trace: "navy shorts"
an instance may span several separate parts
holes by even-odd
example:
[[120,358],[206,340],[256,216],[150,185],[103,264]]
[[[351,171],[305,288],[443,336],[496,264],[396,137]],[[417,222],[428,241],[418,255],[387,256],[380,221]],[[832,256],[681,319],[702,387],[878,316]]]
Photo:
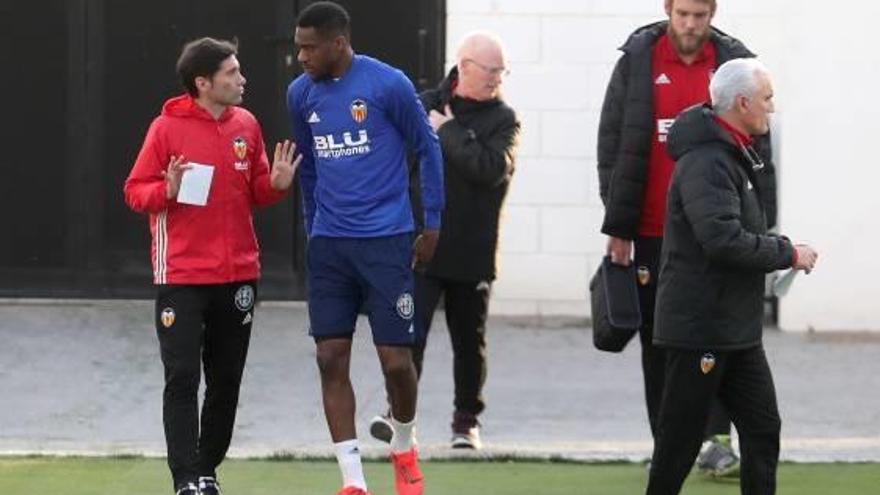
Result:
[[415,340],[413,321],[414,313],[412,259],[412,234],[370,238],[344,238],[316,237],[309,240],[307,256],[308,272],[308,293],[310,324],[310,335],[317,340],[332,338],[351,338],[359,311],[367,314],[372,330],[374,344],[412,346]]

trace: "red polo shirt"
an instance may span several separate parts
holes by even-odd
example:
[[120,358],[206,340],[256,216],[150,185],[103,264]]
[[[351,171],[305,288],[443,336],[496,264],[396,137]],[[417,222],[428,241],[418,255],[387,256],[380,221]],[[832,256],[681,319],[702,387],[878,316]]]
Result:
[[654,127],[648,166],[648,172],[639,230],[641,236],[662,237],[666,210],[666,197],[674,166],[674,162],[667,153],[666,148],[667,133],[675,118],[680,112],[689,107],[709,100],[709,82],[715,69],[715,47],[710,41],[705,42],[696,59],[689,65],[684,63],[676,52],[668,35],[663,34],[654,45],[652,57]]

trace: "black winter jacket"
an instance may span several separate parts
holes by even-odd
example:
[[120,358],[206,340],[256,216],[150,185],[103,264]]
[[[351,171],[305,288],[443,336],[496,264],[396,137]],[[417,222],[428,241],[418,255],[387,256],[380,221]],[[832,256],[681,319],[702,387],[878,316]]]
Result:
[[[436,89],[424,92],[420,95],[426,111],[436,110],[442,113],[446,105],[450,105],[455,118],[439,128],[438,134],[444,159],[444,172],[446,203],[442,216],[441,232],[434,258],[428,266],[420,267],[427,275],[459,281],[490,281],[495,279],[497,272],[496,259],[499,231],[499,217],[515,167],[515,153],[520,130],[520,123],[514,111],[500,99],[480,102],[452,96],[451,89],[459,74],[454,67]],[[418,167],[411,167],[410,191],[417,225],[422,229],[422,218],[418,182]]]
[[[597,155],[601,198],[606,208],[602,232],[608,235],[634,240],[638,233],[648,173],[648,168],[654,124],[652,62],[653,47],[658,39],[666,32],[668,23],[664,21],[645,26],[635,31],[620,49],[623,53],[615,67],[608,85],[600,118]],[[775,169],[772,163],[769,137],[763,137],[754,145],[766,165],[757,179],[763,185],[765,206],[770,227],[776,224],[776,192]],[[715,45],[716,67],[731,59],[755,56],[740,41],[712,27],[710,41]]]
[[762,337],[763,302],[765,273],[790,267],[793,261],[793,246],[786,238],[768,233],[761,197],[761,186],[756,182],[759,162],[753,149],[741,149],[714,119],[712,110],[707,106],[696,106],[680,114],[670,130],[667,149],[676,162],[667,201],[667,212],[654,323],[654,343],[659,346],[709,350],[735,350],[759,345]]

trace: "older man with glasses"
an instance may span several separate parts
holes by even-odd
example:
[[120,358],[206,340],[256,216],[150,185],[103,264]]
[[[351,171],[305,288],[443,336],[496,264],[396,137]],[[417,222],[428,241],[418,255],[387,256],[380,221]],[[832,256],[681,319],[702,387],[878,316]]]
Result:
[[[453,370],[455,387],[451,442],[453,448],[480,449],[482,445],[477,417],[485,407],[482,391],[486,376],[486,326],[490,288],[496,276],[496,257],[500,214],[514,170],[515,152],[521,125],[517,116],[501,97],[502,78],[509,74],[502,42],[494,35],[483,31],[465,35],[459,46],[456,65],[436,89],[424,92],[421,97],[432,126],[439,137],[444,158],[446,205],[442,214],[441,231],[434,259],[428,262],[416,264],[415,321],[417,336],[413,357],[420,377],[428,332],[441,296],[445,298],[445,313],[454,355]],[[380,440],[389,441],[393,430],[386,416],[376,416],[371,425],[371,434]],[[415,213],[421,210],[418,194],[418,169],[411,167],[411,189]]]

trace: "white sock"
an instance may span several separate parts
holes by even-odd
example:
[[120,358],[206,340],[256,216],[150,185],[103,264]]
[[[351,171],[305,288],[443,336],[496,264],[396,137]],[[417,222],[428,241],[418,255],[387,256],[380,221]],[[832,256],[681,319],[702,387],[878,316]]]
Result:
[[358,441],[356,438],[333,444],[335,453],[342,476],[343,480],[343,487],[353,486],[366,491],[367,487],[363,471]]
[[393,433],[391,441],[391,451],[394,453],[402,453],[411,450],[415,444],[415,439],[414,437],[416,421],[414,417],[409,423],[402,423],[391,417],[391,423],[393,427]]

